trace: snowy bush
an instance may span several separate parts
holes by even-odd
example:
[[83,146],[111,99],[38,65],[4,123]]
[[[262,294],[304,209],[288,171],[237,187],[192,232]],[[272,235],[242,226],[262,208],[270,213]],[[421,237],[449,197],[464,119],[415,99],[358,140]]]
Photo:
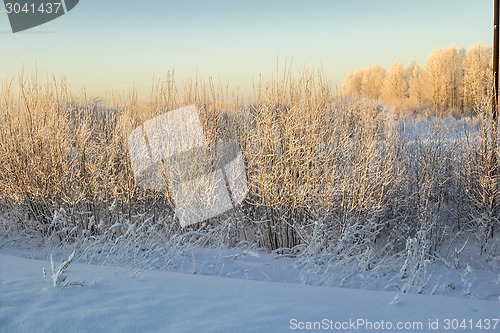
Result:
[[[462,119],[407,116],[384,108],[380,101],[339,95],[320,73],[306,71],[297,78],[288,70],[282,78],[259,82],[255,97],[248,105],[241,105],[240,100],[228,100],[222,89],[199,82],[179,92],[171,79],[154,87],[151,100],[139,101],[134,96],[109,108],[95,99],[74,101],[64,84],[40,84],[36,79],[22,80],[19,87],[3,88],[0,93],[4,115],[0,129],[0,210],[5,216],[0,231],[5,235],[19,234],[40,236],[53,246],[78,246],[80,260],[126,263],[139,268],[167,268],[192,263],[191,252],[197,247],[236,247],[242,244],[299,257],[304,282],[344,286],[368,282],[359,280],[386,274],[397,275],[404,289],[419,292],[426,284],[428,264],[434,260],[461,268],[469,262],[465,254],[477,247],[485,264],[494,266],[499,260],[500,205],[498,161],[498,145],[494,144],[493,128],[486,104],[479,106],[476,117]],[[144,190],[136,184],[127,151],[127,137],[133,129],[154,117],[187,104],[196,104],[207,142],[230,140],[237,142],[244,156],[249,193],[244,203],[233,211],[193,226],[181,228],[176,218],[173,200],[169,191]],[[466,250],[447,250],[467,243]]]

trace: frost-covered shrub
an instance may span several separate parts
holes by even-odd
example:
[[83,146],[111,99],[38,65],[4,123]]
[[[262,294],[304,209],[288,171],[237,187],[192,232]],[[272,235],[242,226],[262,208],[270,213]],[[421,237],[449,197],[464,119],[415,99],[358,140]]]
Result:
[[[141,102],[133,95],[124,101],[75,100],[64,84],[41,84],[35,79],[22,79],[19,87],[5,87],[0,91],[3,114],[0,129],[0,206],[11,215],[2,229],[5,233],[17,232],[45,237],[53,244],[75,243],[85,245],[81,254],[92,259],[96,251],[110,252],[110,257],[135,263],[147,263],[146,255],[169,256],[165,249],[171,248],[175,253],[186,244],[201,246],[235,246],[241,244],[285,252],[303,250],[304,262],[315,257],[314,271],[350,266],[359,271],[373,271],[391,256],[408,257],[407,239],[416,239],[419,232],[425,229],[425,248],[429,256],[443,251],[451,240],[463,240],[472,235],[470,246],[478,244],[484,257],[493,263],[499,227],[498,165],[493,165],[492,127],[487,116],[470,119],[415,117],[401,118],[401,114],[384,109],[380,101],[339,95],[320,73],[306,71],[298,77],[289,71],[271,80],[258,82],[254,99],[242,106],[239,99],[230,100],[222,88],[203,84],[187,84],[184,89],[177,89],[172,77],[154,88],[151,99]],[[234,211],[189,228],[181,228],[176,220],[172,199],[168,191],[145,190],[136,185],[127,151],[127,138],[131,131],[149,119],[180,106],[194,103],[198,107],[207,142],[230,139],[238,142],[244,157],[249,194],[244,203]],[[455,260],[452,251],[444,260]]]

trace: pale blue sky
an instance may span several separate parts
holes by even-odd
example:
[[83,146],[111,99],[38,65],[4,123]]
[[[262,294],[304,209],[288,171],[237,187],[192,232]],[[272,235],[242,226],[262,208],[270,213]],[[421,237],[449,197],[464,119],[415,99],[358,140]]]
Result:
[[346,74],[351,70],[377,64],[388,67],[397,60],[406,65],[414,58],[422,65],[435,48],[448,46],[469,47],[477,44],[490,45],[492,41],[493,0],[203,0],[149,0],[139,1],[121,0],[80,0],[79,4],[70,12],[58,19],[24,32],[12,34],[6,14],[0,15],[0,30],[1,54],[0,79],[5,80],[16,76],[22,65],[28,73],[37,67],[39,76],[65,76],[75,92],[85,83],[92,94],[127,88],[135,81],[144,92],[150,89],[153,73],[162,78],[168,69],[174,67],[178,81],[198,71],[203,78],[211,76],[217,81],[228,82],[233,89],[251,90],[252,78],[270,77],[278,59],[280,64],[292,61],[297,72],[306,64],[310,67],[322,67],[327,77],[340,86]]

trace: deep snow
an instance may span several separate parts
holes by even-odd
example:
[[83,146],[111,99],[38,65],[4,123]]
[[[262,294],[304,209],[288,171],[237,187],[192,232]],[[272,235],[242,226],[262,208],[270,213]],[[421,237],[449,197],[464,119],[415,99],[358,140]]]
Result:
[[[50,260],[44,259],[43,249],[19,249],[3,246],[0,250],[0,332],[292,332],[316,325],[321,329],[303,331],[362,332],[500,332],[500,300],[477,300],[465,298],[403,294],[392,291],[377,291],[318,287],[286,282],[288,272],[289,282],[294,282],[292,259],[279,260],[281,267],[271,270],[268,254],[249,251],[241,252],[248,260],[237,262],[247,268],[237,272],[262,274],[262,278],[280,282],[256,281],[215,276],[144,270],[139,271],[128,268],[71,263],[67,272],[68,280],[76,284],[66,287],[53,287],[50,278]],[[219,261],[231,267],[238,258],[232,255],[219,255]],[[398,323],[413,326],[398,330]],[[465,324],[466,328],[451,329],[456,325]],[[49,276],[45,280],[42,271],[45,267]],[[476,327],[480,322],[484,329]]]

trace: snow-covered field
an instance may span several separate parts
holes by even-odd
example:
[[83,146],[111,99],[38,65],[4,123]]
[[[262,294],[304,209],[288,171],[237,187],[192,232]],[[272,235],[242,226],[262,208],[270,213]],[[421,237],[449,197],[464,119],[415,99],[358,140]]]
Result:
[[[71,263],[66,272],[68,286],[53,286],[51,266],[47,248],[27,243],[3,242],[0,250],[0,332],[292,332],[296,331],[369,332],[500,332],[500,302],[499,298],[500,282],[488,285],[489,291],[481,296],[489,300],[433,295],[402,294],[396,291],[377,291],[362,289],[345,289],[312,286],[301,284],[296,259],[250,250],[199,249],[175,272],[141,270],[125,267]],[[478,274],[474,285],[481,285]],[[60,252],[56,259],[66,259]],[[55,261],[56,271],[61,261]]]
[[[63,208],[55,211],[50,226],[43,228],[29,220],[9,223],[15,214],[0,215],[0,332],[297,332],[388,332],[405,333],[428,332],[500,332],[500,233],[485,240],[480,215],[469,214],[474,220],[443,214],[446,208],[441,211],[422,210],[423,220],[395,219],[393,226],[429,221],[435,224],[426,229],[424,224],[406,237],[406,247],[384,252],[384,244],[349,242],[349,236],[356,236],[358,223],[354,216],[352,229],[346,229],[330,247],[324,247],[328,219],[316,221],[309,243],[267,252],[241,239],[231,239],[242,247],[227,248],[224,236],[233,225],[228,223],[193,231],[173,232],[166,220],[156,224],[146,215],[133,221],[119,220],[110,226],[92,225],[84,231],[72,223]],[[438,127],[433,119],[409,119],[398,126],[406,146],[430,152],[443,146],[457,147],[460,131],[475,131],[477,123],[448,120]],[[448,179],[445,172],[438,168],[435,174],[429,175],[430,184]],[[462,224],[459,233],[453,223],[446,223],[446,216],[453,216]],[[434,229],[442,232],[439,239],[430,237]],[[69,264],[66,270],[59,268],[65,260]],[[456,163],[456,156],[450,152],[449,160]],[[75,254],[73,262],[67,261],[73,250]],[[468,212],[457,201],[463,215]],[[102,234],[90,233],[92,226]],[[433,245],[438,245],[438,251],[430,251]],[[408,205],[419,203],[409,199]]]

